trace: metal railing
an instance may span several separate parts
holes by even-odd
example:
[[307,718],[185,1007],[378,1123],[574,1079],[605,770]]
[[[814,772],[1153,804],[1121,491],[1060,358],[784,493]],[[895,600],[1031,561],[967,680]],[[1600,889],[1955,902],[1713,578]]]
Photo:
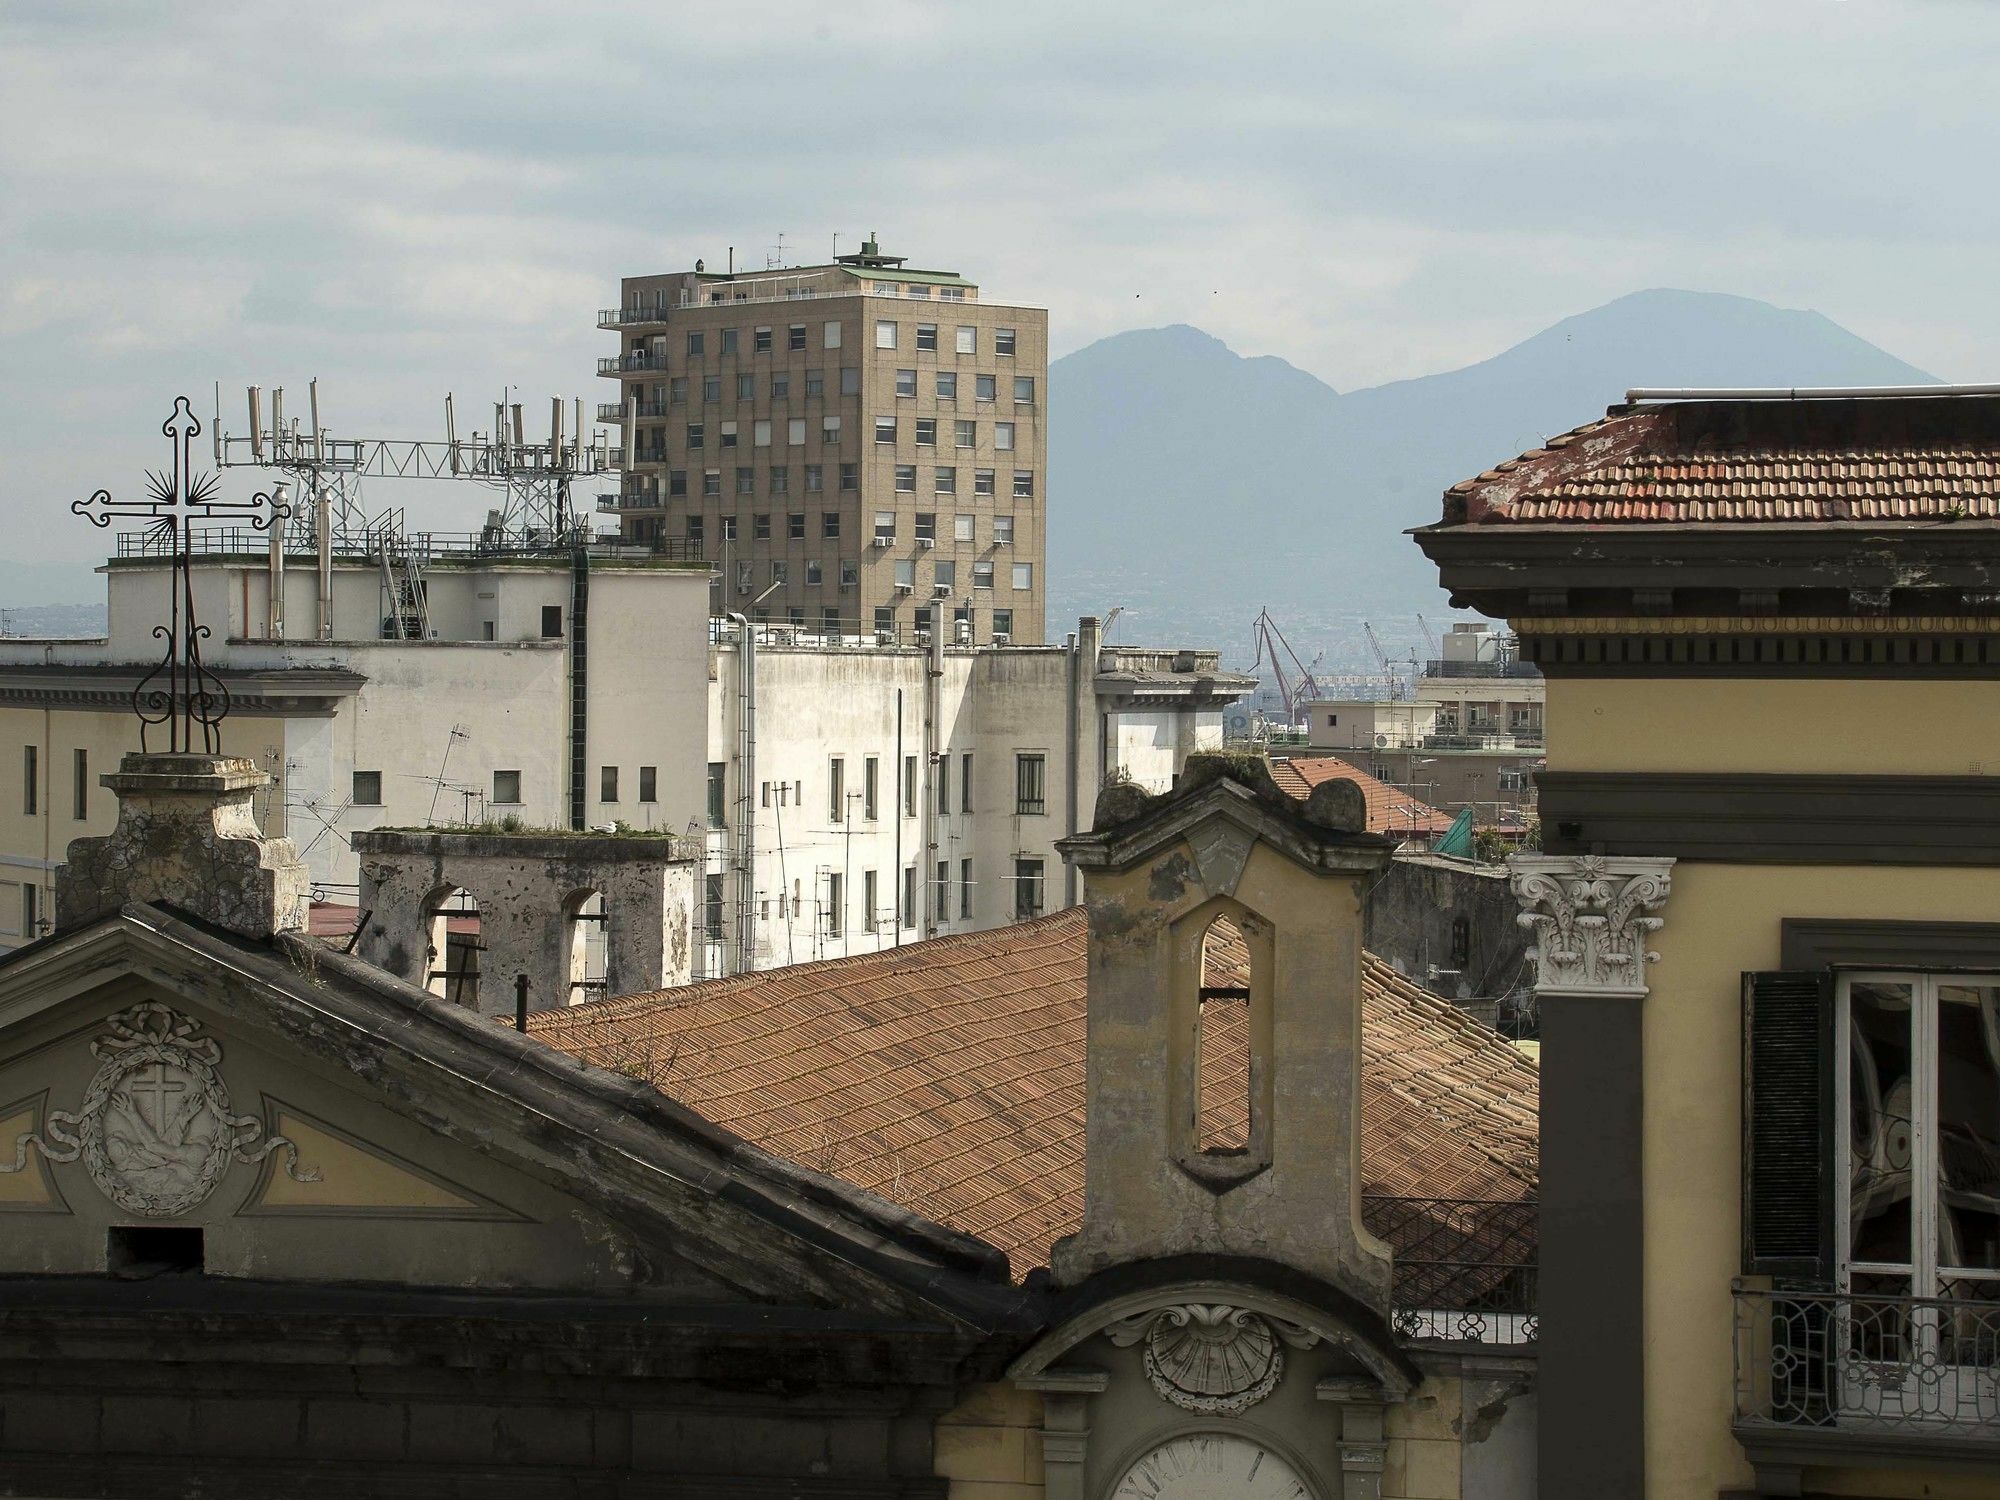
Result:
[[610,328],[650,323],[665,323],[669,317],[669,309],[662,307],[605,308],[599,311],[597,327]]
[[1367,1195],[1361,1200],[1364,1225],[1394,1250],[1392,1325],[1402,1337],[1500,1345],[1532,1344],[1536,1337],[1538,1204],[1533,1200],[1470,1200]]
[[668,365],[668,355],[641,352],[612,357],[599,358],[596,371],[601,375],[638,372],[665,371]]
[[1516,659],[1484,661],[1429,659],[1424,664],[1423,676],[1432,678],[1485,679],[1507,678],[1516,679],[1540,679],[1542,674],[1536,666]]
[[1859,1295],[1825,1291],[1753,1290],[1734,1288],[1734,1419],[1738,1428],[1796,1432],[1802,1429],[1984,1439],[2000,1445],[2000,1301]]
[[[597,419],[602,422],[616,423],[624,421],[629,411],[624,403],[600,403],[597,408]],[[640,419],[661,418],[668,414],[668,403],[659,401],[641,401],[636,404],[635,416]]]
[[[441,558],[512,558],[567,553],[582,545],[594,553],[657,557],[669,560],[703,562],[702,543],[681,538],[662,538],[648,542],[631,542],[580,528],[510,537],[494,533],[392,532],[386,538],[391,548],[404,550],[420,566]],[[197,528],[191,544],[195,556],[268,556],[272,533],[244,527]],[[175,548],[174,534],[148,531],[118,532],[113,555],[122,558],[171,557]],[[334,538],[331,549],[336,558],[372,560],[379,555],[386,536],[373,532]],[[286,556],[310,555],[312,548],[286,541]]]
[[1544,747],[1543,735],[1528,732],[1490,731],[1442,731],[1419,736],[1420,743],[1409,748],[1456,750],[1539,750]]

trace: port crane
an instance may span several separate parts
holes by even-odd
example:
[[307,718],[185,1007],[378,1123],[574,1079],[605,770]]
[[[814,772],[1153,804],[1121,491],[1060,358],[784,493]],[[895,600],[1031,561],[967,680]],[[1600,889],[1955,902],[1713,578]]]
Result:
[[[1250,669],[1253,673],[1268,662],[1288,723],[1298,724],[1307,702],[1326,696],[1314,673],[1321,657],[1316,656],[1310,665],[1303,662],[1291,646],[1266,606],[1253,622],[1253,638],[1256,644],[1256,654]],[[1290,661],[1291,671],[1288,675],[1285,659]]]

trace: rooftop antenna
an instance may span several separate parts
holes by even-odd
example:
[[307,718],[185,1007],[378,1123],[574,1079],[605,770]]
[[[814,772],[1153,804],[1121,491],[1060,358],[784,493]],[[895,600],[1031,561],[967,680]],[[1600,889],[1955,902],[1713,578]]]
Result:
[[785,262],[785,233],[780,231],[772,254],[767,257],[767,269],[783,269]]
[[457,741],[469,739],[469,731],[461,724],[453,724],[448,734],[447,742],[433,786],[433,794],[426,822],[427,827],[434,826],[436,804],[445,782],[446,768],[452,747]]

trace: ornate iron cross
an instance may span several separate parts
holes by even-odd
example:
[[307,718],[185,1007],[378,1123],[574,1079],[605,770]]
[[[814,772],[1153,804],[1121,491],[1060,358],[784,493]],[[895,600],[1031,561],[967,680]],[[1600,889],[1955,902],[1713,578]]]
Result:
[[220,751],[220,724],[230,709],[227,686],[202,663],[200,643],[211,631],[197,622],[191,572],[195,520],[239,516],[261,531],[288,514],[289,507],[262,491],[244,500],[221,500],[216,475],[194,472],[191,461],[193,440],[203,429],[183,395],[161,429],[171,443],[171,472],[147,472],[146,501],[115,502],[104,488],[72,504],[71,509],[102,529],[116,516],[149,518],[143,550],[150,553],[171,550],[173,560],[169,584],[169,621],[155,626],[153,636],[166,644],[161,661],[135,686],[130,699],[141,724],[141,749],[148,752],[148,729],[166,724],[171,753],[192,753],[198,725],[203,753],[214,754]]

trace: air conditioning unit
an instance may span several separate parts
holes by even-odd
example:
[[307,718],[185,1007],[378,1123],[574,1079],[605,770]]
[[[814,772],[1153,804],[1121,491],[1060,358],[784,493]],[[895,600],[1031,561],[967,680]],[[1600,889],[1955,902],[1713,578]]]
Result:
[[877,533],[872,539],[872,545],[879,548],[886,548],[894,545],[895,539],[893,534],[887,535]]
[[895,593],[899,595],[909,595],[912,591],[912,586],[907,584],[895,584],[894,589]]
[[997,645],[1002,645],[1009,644],[1011,640],[1011,635],[1007,632],[994,632],[991,638],[993,643]]
[[923,549],[932,549],[935,545],[935,539],[927,537],[918,537],[917,542],[918,546]]
[[948,598],[952,591],[951,585],[942,584],[935,584],[933,590],[934,597],[941,598]]

